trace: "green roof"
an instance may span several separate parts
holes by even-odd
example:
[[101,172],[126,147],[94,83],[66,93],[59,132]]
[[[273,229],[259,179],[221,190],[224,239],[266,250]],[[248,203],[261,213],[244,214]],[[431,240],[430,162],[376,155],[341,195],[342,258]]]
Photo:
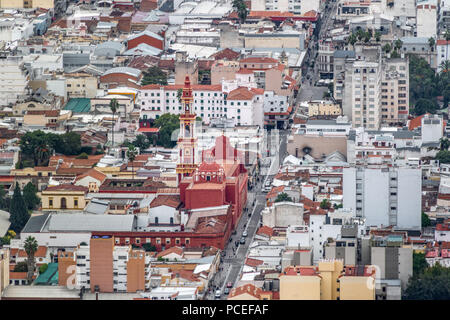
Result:
[[88,98],[71,98],[68,102],[64,108],[64,110],[70,110],[74,113],[87,113],[90,111],[91,107],[90,99]]
[[49,263],[47,269],[44,273],[40,274],[34,282],[35,285],[41,285],[58,284],[58,263]]

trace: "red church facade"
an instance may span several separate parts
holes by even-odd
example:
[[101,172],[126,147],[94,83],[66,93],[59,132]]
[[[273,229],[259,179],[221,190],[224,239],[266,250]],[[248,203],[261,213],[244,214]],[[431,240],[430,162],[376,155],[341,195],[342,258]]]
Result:
[[242,212],[247,200],[247,195],[248,173],[240,159],[242,156],[236,149],[231,146],[228,137],[222,136],[217,138],[215,146],[210,150],[204,151],[202,157],[208,159],[202,162],[192,176],[183,178],[179,184],[180,192],[180,198],[186,209],[198,209],[198,208],[219,206],[227,204],[232,204],[232,228],[235,228],[241,216]]

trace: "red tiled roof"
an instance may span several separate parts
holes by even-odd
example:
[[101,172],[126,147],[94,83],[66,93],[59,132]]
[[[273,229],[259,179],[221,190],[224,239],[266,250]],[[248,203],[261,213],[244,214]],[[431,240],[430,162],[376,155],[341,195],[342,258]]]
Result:
[[27,112],[27,115],[43,115],[46,117],[58,117],[60,112],[60,110],[31,110]]
[[305,276],[309,276],[318,275],[317,268],[313,266],[290,266],[286,268],[285,267],[284,273],[280,275],[293,275],[298,276],[296,275]]
[[172,253],[174,253],[180,256],[183,256],[183,252],[184,252],[182,248],[180,247],[175,246],[158,253],[156,257],[159,258],[159,257],[163,257]]
[[210,58],[214,58],[216,60],[220,60],[224,59],[229,60],[233,60],[237,59],[240,55],[240,53],[228,48],[226,48],[210,56]]
[[[47,251],[47,247],[45,246],[39,246],[37,251],[35,252],[34,256],[37,257],[42,257],[42,258],[46,257]],[[18,251],[18,257],[27,257],[27,254],[25,250],[22,249]]]
[[264,261],[258,259],[248,258],[247,258],[245,262],[245,266],[246,265],[253,267],[256,267],[263,264]]
[[257,230],[257,234],[260,235],[266,235],[270,237],[274,234],[274,232],[273,228],[271,228],[267,226],[263,226],[261,227]]
[[245,284],[245,285],[238,287],[232,289],[228,297],[228,298],[232,298],[246,293],[260,300],[260,296],[263,291],[262,289],[258,288],[252,284]]
[[240,60],[240,63],[278,63],[280,62],[276,59],[267,57],[249,57]]
[[180,197],[179,195],[158,195],[150,204],[150,208],[152,208],[162,206],[167,206],[171,207],[176,208],[181,204]]
[[228,95],[227,98],[227,100],[252,100],[255,94],[254,92],[245,87],[240,87],[236,89],[231,91]]
[[159,132],[159,128],[150,128],[142,127],[137,130],[140,132],[156,133]]
[[81,175],[77,176],[77,181],[86,177],[89,176],[101,182],[101,183],[105,180],[107,176],[101,172],[93,168],[93,169],[88,170],[87,172]]
[[[424,115],[422,115],[410,120],[408,127],[409,130],[414,130],[416,128],[421,126],[421,119],[422,119]],[[429,114],[428,112],[427,114]]]
[[244,68],[242,68],[235,73],[237,74],[253,74],[254,71]]

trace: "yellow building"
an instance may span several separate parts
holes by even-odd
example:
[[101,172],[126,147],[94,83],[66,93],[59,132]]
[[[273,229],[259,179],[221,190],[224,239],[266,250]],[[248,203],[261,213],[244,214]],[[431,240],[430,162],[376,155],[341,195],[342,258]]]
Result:
[[31,8],[36,8],[53,9],[54,7],[54,1],[52,0],[0,0],[0,7],[3,9],[10,9]]
[[51,186],[46,189],[42,191],[41,195],[42,201],[42,211],[67,210],[83,210],[87,203],[85,197],[88,191],[88,188],[81,186],[67,184],[56,186]]
[[308,102],[308,116],[310,117],[323,115],[332,116],[338,116],[342,114],[342,110],[340,106],[329,101],[316,101],[312,102]]
[[279,276],[280,282],[280,300],[375,300],[375,268],[372,266],[344,266],[342,260],[325,260],[319,262],[318,267],[305,266],[287,267],[283,273]]
[[66,90],[68,97],[73,98],[95,98],[97,94],[98,81],[97,77],[93,77],[92,75],[85,73],[75,73],[73,74],[65,74],[66,80]]

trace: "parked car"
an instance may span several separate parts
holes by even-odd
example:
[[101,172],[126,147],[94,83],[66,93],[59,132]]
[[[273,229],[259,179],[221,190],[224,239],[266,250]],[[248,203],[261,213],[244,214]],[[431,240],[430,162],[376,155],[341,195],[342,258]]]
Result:
[[246,241],[245,237],[241,237],[240,242],[240,244],[245,244]]
[[229,288],[225,288],[224,290],[224,294],[227,295],[228,295],[230,291]]
[[221,290],[216,290],[215,294],[215,298],[220,299],[221,295]]
[[228,288],[232,288],[233,284],[232,286],[232,282],[228,282],[226,287]]
[[244,230],[242,234],[242,237],[247,237],[248,235],[248,234],[247,230]]

